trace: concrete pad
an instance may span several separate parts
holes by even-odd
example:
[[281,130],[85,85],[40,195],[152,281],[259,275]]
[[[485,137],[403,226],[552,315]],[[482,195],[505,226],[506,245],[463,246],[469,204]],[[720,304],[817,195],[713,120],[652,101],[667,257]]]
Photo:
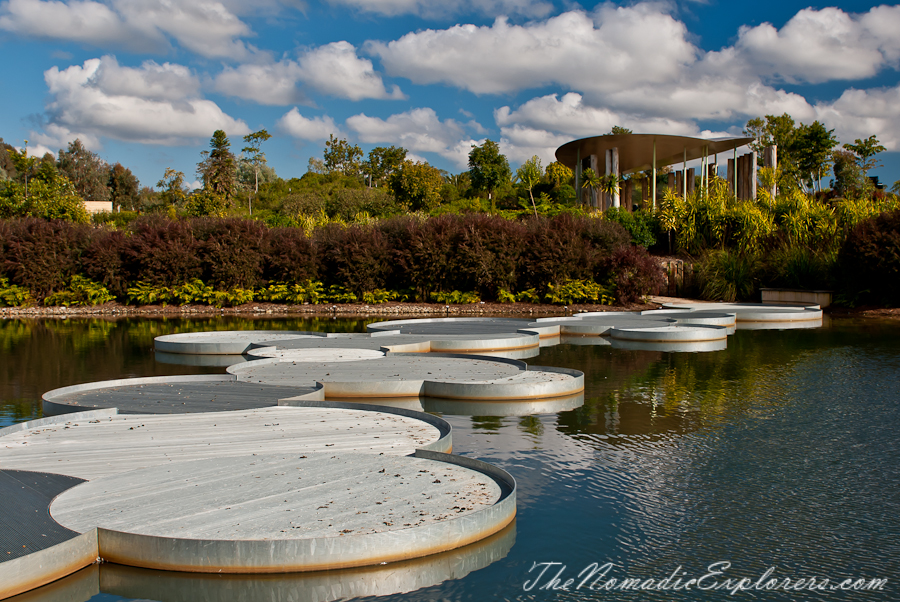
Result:
[[384,357],[385,354],[381,351],[366,349],[330,349],[326,348],[306,349],[279,349],[275,347],[265,347],[249,350],[247,355],[258,358],[275,358],[283,361],[303,363],[325,363],[363,360]]
[[735,313],[739,329],[743,327],[741,323],[748,322],[795,322],[814,321],[822,319],[822,312],[820,307],[816,305],[808,305],[804,306],[779,304],[739,303],[673,303],[662,306],[667,309],[681,309]]
[[293,338],[307,333],[300,331],[211,331],[201,332],[183,333],[159,336],[154,339],[156,352],[207,355],[241,355],[250,348],[251,343],[260,340],[276,341]]
[[674,319],[667,317],[653,318],[630,312],[596,312],[579,314],[570,318],[542,319],[537,324],[546,325],[558,325],[562,336],[575,335],[608,336],[612,328],[633,328],[666,326],[675,323]]
[[727,339],[727,331],[725,326],[709,326],[701,325],[681,326],[676,325],[648,328],[613,328],[610,332],[610,338],[617,340],[627,340],[649,342],[679,343],[690,342],[701,342]]
[[276,454],[216,458],[158,466],[102,478],[72,489],[52,502],[51,514],[62,524],[77,531],[97,529],[101,557],[111,562],[156,569],[204,572],[291,572],[363,566],[419,557],[463,546],[502,530],[515,516],[515,482],[507,473],[480,461],[420,450],[414,458],[335,452],[302,455]]
[[431,423],[436,418],[427,416],[422,419],[386,411],[371,411],[330,407],[275,407],[243,411],[172,415],[123,415],[81,420],[76,413],[68,421],[13,433],[0,438],[0,455],[5,469],[33,470],[67,475],[89,480],[137,469],[189,460],[282,452],[300,455],[318,451],[382,453],[386,455],[407,455],[422,447],[438,444],[449,430],[448,424],[443,432]]

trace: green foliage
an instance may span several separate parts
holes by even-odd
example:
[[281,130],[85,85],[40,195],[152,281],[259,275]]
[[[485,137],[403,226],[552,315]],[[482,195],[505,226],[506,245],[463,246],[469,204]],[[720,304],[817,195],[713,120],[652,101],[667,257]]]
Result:
[[847,143],[843,145],[845,149],[855,154],[858,159],[858,165],[864,176],[867,176],[868,171],[880,165],[875,158],[876,155],[886,150],[886,147],[880,144],[876,136],[873,135],[864,140],[857,138],[853,144]]
[[517,293],[513,293],[504,289],[500,289],[498,293],[498,302],[503,303],[513,303],[517,302],[536,303],[540,303],[540,296],[534,287]]
[[434,292],[430,293],[430,299],[436,302],[450,305],[453,304],[469,304],[481,302],[480,296],[474,292],[463,292],[456,290],[449,292]]
[[331,285],[328,289],[327,295],[326,295],[328,302],[339,303],[350,303],[358,300],[356,294],[346,287],[341,285]]
[[406,300],[407,297],[396,291],[390,291],[383,289],[376,289],[371,292],[364,292],[362,296],[362,302],[369,305],[381,304],[389,301],[400,300]]
[[572,170],[557,161],[555,161],[547,165],[545,174],[548,181],[553,183],[555,187],[570,183],[574,175]]
[[162,304],[164,306],[173,301],[174,297],[170,289],[166,287],[156,285],[152,283],[143,281],[139,281],[132,286],[127,288],[127,296],[129,304],[146,305]]
[[487,140],[480,146],[473,145],[468,157],[469,172],[472,188],[476,191],[485,191],[490,198],[493,192],[502,185],[509,182],[511,175],[509,164],[505,156],[501,154],[497,143],[491,140]]
[[163,178],[157,182],[157,187],[164,189],[160,194],[161,200],[166,204],[170,206],[181,206],[187,194],[187,190],[184,184],[185,174],[170,167],[165,170]]
[[407,149],[400,147],[391,146],[389,147],[375,147],[369,153],[366,161],[363,166],[364,174],[368,178],[370,186],[377,186],[386,183],[388,180],[406,159]]
[[10,284],[6,277],[0,277],[0,306],[9,307],[18,307],[31,304],[33,300],[29,291],[26,287]]
[[604,213],[604,218],[623,226],[631,236],[632,243],[648,249],[656,244],[660,226],[659,220],[653,212],[645,210],[638,210],[631,212],[621,208],[610,208]]
[[72,182],[78,196],[87,201],[110,201],[110,190],[107,185],[109,178],[109,166],[96,154],[85,148],[80,140],[77,139],[69,143],[67,151],[59,151],[58,169]]
[[441,198],[440,194],[443,181],[440,171],[426,163],[414,163],[408,160],[404,160],[390,178],[390,188],[397,202],[407,210],[416,211],[427,211],[436,208],[440,202]]
[[184,205],[184,211],[186,215],[193,217],[224,217],[226,212],[227,202],[225,196],[213,192],[207,189],[203,189],[195,192],[188,197]]
[[577,303],[589,303],[611,305],[616,301],[606,288],[592,281],[568,279],[559,284],[549,283],[544,297],[549,303],[571,305]]
[[140,203],[139,192],[140,186],[137,177],[132,173],[130,169],[126,168],[119,163],[109,167],[107,179],[107,186],[109,189],[113,210],[118,211],[124,210],[133,211],[137,209]]
[[223,198],[226,204],[230,203],[236,192],[236,160],[230,149],[230,143],[224,130],[216,130],[210,140],[210,151],[201,152],[202,159],[197,165],[197,173],[202,179],[204,191],[212,195]]
[[261,300],[276,302],[285,302],[295,304],[317,304],[326,302],[324,290],[324,285],[319,281],[308,280],[298,283],[275,283],[260,291],[259,296]]
[[535,217],[538,213],[533,193],[535,186],[542,180],[542,170],[541,161],[539,157],[535,155],[519,167],[516,172],[515,181],[519,182],[528,192]]
[[47,296],[43,301],[45,306],[90,306],[103,304],[114,300],[116,298],[105,287],[89,279],[79,275],[73,275],[67,289]]
[[332,173],[339,172],[347,176],[358,177],[361,172],[361,161],[363,154],[361,148],[357,145],[350,145],[346,139],[340,139],[336,138],[331,134],[325,144],[324,157],[324,168],[327,173]]
[[699,272],[702,283],[702,295],[706,299],[729,302],[747,300],[752,296],[756,288],[756,281],[759,267],[757,258],[752,254],[726,250],[713,250],[706,254],[701,260],[699,267]]
[[63,174],[59,172],[52,161],[27,157],[27,148],[20,152],[13,149],[7,151],[17,174],[17,179],[0,182],[0,218],[27,217],[35,217],[50,220],[59,219],[83,223],[87,223],[89,219],[82,200],[78,195],[71,181]]

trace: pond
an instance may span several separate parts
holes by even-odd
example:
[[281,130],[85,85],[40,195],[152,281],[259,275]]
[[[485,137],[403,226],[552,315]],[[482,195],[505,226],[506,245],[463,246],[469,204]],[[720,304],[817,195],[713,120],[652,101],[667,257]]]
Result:
[[[454,452],[502,466],[518,480],[518,514],[514,526],[478,546],[421,561],[325,575],[208,578],[101,565],[21,599],[100,600],[327,600],[388,593],[391,600],[731,600],[897,600],[900,552],[900,322],[844,319],[828,321],[821,329],[738,331],[722,352],[669,353],[566,344],[546,348],[528,363],[579,369],[587,375],[584,406],[553,414],[511,417],[443,414],[454,427]],[[274,319],[9,320],[0,323],[0,426],[40,417],[40,393],[60,386],[89,381],[138,376],[223,372],[222,368],[158,364],[151,350],[154,337],[165,333],[220,329],[266,329],[360,331],[379,318],[342,319],[320,318]],[[888,579],[879,591],[809,591],[812,579],[836,584],[846,579]],[[747,583],[805,579],[798,591],[735,590],[743,577]],[[656,591],[608,589],[623,579],[656,580]],[[683,584],[707,576],[688,590]],[[716,583],[725,589],[700,591]]]

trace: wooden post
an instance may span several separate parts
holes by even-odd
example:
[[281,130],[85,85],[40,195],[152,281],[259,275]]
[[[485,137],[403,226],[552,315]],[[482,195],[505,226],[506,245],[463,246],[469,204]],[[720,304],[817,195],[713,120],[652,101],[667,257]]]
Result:
[[695,187],[695,169],[691,169],[687,171],[687,190],[688,194],[693,194]]
[[[607,150],[606,165],[606,171],[607,175],[611,175],[620,176],[619,163],[619,148],[612,148]],[[618,192],[610,194],[611,207],[620,207],[620,196]]]
[[727,162],[726,174],[726,178],[728,185],[729,192],[733,195],[735,195],[734,176],[734,170],[735,168],[733,159],[728,159]]
[[[764,149],[764,167],[772,169],[774,175],[777,171],[777,145],[770,145]],[[777,196],[777,185],[773,180],[773,184],[770,190],[770,193],[773,199]]]
[[580,154],[580,147],[576,149],[575,181],[575,185],[576,197],[579,201],[579,207],[581,204],[582,198],[582,194],[580,184],[580,179],[582,171],[581,161]]
[[679,171],[675,173],[676,183],[676,194],[682,194],[683,197],[685,188],[684,183],[684,171]]
[[671,191],[676,191],[676,174],[671,172],[667,176],[667,189]]
[[757,152],[753,151],[751,154],[752,159],[751,159],[749,167],[750,175],[750,185],[749,198],[755,200],[757,197]]
[[651,184],[652,208],[655,212],[656,206],[656,177],[657,173],[656,156],[656,141],[654,138],[653,142],[652,165],[652,180]]
[[625,180],[622,187],[622,199],[621,204],[627,211],[631,212],[633,209],[633,203],[632,199],[634,184],[633,178]]

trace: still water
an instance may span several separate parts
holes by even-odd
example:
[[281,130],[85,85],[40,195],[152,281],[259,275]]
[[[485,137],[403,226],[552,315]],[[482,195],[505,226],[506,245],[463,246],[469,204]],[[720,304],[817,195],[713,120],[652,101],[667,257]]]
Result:
[[[405,601],[458,600],[862,600],[889,601],[900,598],[900,323],[871,320],[834,320],[821,329],[786,331],[737,331],[723,352],[669,353],[566,344],[545,348],[528,363],[574,368],[585,372],[585,403],[577,409],[527,417],[443,415],[454,426],[454,452],[491,462],[510,472],[518,481],[518,513],[515,526],[474,547],[418,561],[357,571],[295,576],[241,577],[191,576],[102,565],[29,595],[28,600],[159,600],[164,602],[206,600],[329,600],[377,595]],[[222,372],[222,368],[158,364],[151,350],[155,335],[195,330],[262,328],[266,329],[364,331],[365,324],[379,319],[336,320],[326,319],[9,320],[0,323],[0,426],[40,417],[39,396],[46,390],[80,382],[137,376]],[[888,579],[880,591],[697,591],[605,591],[612,579],[698,579],[712,573],[701,585],[763,577],[798,580]],[[582,580],[593,563],[602,568],[590,580]],[[568,590],[546,588],[561,585],[573,578]]]

